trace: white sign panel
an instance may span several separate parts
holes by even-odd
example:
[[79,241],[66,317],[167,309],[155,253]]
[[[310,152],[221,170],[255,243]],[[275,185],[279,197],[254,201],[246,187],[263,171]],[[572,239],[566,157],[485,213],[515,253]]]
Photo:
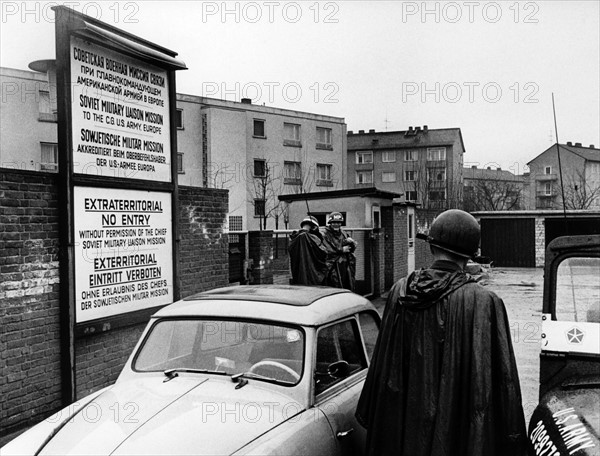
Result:
[[76,322],[78,323],[171,303],[173,299],[172,214],[170,193],[86,187],[74,187],[75,288],[76,298]]
[[166,71],[111,50],[71,37],[70,55],[71,59],[73,153],[74,173],[151,180],[162,182],[171,182],[171,164],[168,80]]

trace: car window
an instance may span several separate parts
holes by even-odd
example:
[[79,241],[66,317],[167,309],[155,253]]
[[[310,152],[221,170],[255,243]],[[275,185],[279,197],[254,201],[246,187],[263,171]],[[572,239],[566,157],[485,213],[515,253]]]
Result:
[[[315,375],[315,391],[317,395],[333,385],[338,383],[348,376],[367,367],[358,329],[355,320],[347,320],[342,322],[329,326],[320,329],[317,337],[317,359]],[[332,375],[332,365],[341,361],[347,363],[347,367],[344,367],[345,372]]]
[[600,258],[594,257],[572,257],[564,259],[558,266],[556,278],[556,314],[557,320],[566,321],[600,323]]
[[360,326],[367,354],[369,361],[371,360],[375,347],[379,331],[378,319],[370,312],[361,312],[359,315]]
[[299,328],[248,321],[195,320],[191,319],[183,320],[167,319],[158,322],[153,326],[134,359],[134,370],[146,372],[164,371],[168,369],[197,369],[224,372],[230,375],[251,372],[269,379],[291,384],[297,384],[302,376],[304,353],[304,332]]

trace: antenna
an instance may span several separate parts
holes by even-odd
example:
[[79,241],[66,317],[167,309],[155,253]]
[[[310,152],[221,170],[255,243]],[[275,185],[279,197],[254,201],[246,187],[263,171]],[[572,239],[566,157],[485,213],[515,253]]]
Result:
[[563,179],[561,162],[560,147],[558,133],[556,117],[555,105],[554,98],[554,93],[552,93],[552,100],[554,121],[556,141],[558,162],[560,181],[561,192],[563,207],[564,224],[565,228],[565,234],[568,235],[568,225],[567,220],[566,207],[564,193]]
[[386,116],[384,120],[385,126],[385,131],[389,130],[388,129],[388,123],[392,123],[388,120],[388,114],[386,109]]

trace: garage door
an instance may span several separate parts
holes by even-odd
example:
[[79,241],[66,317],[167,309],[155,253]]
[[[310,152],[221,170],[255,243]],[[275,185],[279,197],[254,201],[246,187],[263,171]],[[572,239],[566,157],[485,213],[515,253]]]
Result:
[[535,267],[535,218],[519,218],[517,219],[481,219],[481,228],[482,232],[481,247],[481,252],[482,256],[489,257],[493,262],[493,266],[512,267]]
[[567,218],[566,220],[562,218],[547,218],[545,221],[545,242],[546,246],[556,237],[568,235],[581,235],[600,234],[600,217],[591,217],[589,218]]

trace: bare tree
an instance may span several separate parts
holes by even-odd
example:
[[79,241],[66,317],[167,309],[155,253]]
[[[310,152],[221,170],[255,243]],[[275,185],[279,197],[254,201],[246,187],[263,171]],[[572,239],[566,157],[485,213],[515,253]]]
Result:
[[405,196],[411,196],[406,192],[416,192],[416,199],[422,209],[442,211],[448,209],[462,207],[463,199],[462,185],[456,179],[447,179],[447,168],[440,166],[436,167],[432,166],[427,166],[420,163],[415,163],[412,169],[407,169],[412,180],[403,179]]
[[489,211],[512,210],[520,209],[522,199],[523,187],[520,182],[503,179],[498,179],[491,178],[487,179],[477,179],[470,185],[465,188],[464,208],[468,211]]
[[255,214],[259,216],[259,229],[263,230],[267,229],[267,223],[269,218],[276,218],[277,222],[280,208],[282,204],[278,197],[281,193],[281,188],[283,179],[277,172],[275,164],[264,160],[264,169],[258,173],[254,172],[252,176],[248,178],[248,188],[249,202],[253,205]]
[[600,198],[600,183],[597,181],[591,181],[586,179],[585,171],[577,170],[575,174],[567,177],[565,184],[564,191],[565,207],[568,209],[588,209],[594,205],[595,205],[597,199]]

